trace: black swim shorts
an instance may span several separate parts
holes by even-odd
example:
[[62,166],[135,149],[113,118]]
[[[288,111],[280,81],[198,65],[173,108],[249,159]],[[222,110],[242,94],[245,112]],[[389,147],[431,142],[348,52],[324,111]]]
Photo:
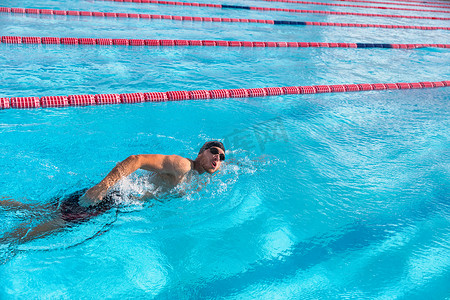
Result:
[[64,199],[59,206],[59,210],[61,214],[61,217],[64,221],[72,223],[78,223],[86,221],[93,217],[103,213],[108,210],[112,208],[114,204],[114,200],[112,199],[111,195],[107,195],[98,205],[94,206],[86,207],[80,206],[78,202],[80,197],[88,190],[84,189],[79,191],[78,191],[71,194]]

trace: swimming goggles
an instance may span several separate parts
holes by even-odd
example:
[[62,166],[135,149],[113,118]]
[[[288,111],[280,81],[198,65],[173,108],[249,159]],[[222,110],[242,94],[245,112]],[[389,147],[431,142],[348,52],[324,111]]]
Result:
[[[219,154],[219,150],[218,149],[213,147],[214,148],[209,148],[209,151],[214,155]],[[225,159],[225,155],[221,153],[220,154],[220,161],[224,161]]]

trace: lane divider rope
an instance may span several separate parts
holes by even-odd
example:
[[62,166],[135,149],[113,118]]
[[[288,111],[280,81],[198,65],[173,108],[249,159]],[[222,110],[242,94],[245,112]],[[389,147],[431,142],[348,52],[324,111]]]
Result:
[[[272,2],[278,2],[296,4],[316,5],[327,6],[347,7],[360,8],[378,9],[389,10],[397,10],[408,11],[429,12],[446,13],[450,13],[450,11],[436,10],[421,9],[407,8],[392,7],[374,6],[361,5],[339,4],[332,3],[316,2],[306,1],[284,0],[263,0],[261,1]],[[440,8],[444,8],[449,9],[450,7],[442,6],[438,7]],[[139,2],[139,0],[133,0],[133,2]],[[110,1],[114,1],[118,2],[115,0],[108,0]]]
[[279,47],[302,48],[312,47],[329,48],[380,48],[403,49],[412,49],[428,47],[439,48],[450,48],[450,44],[404,44],[370,43],[334,43],[312,42],[278,42],[248,41],[205,40],[185,40],[163,39],[126,39],[98,38],[46,37],[31,37],[9,36],[2,36],[0,42],[6,44],[53,44],[76,45],[110,45],[133,46],[208,46],[231,47]]
[[[403,3],[401,2],[412,3],[422,3],[434,4],[445,5],[450,5],[444,2],[428,1],[421,1],[405,0],[392,0],[400,3],[399,4]],[[343,0],[331,0],[334,1],[345,1]],[[351,1],[349,0],[344,0],[347,1]]]
[[273,87],[261,88],[251,88],[208,90],[180,91],[136,93],[113,94],[80,95],[33,97],[24,97],[0,98],[0,109],[17,108],[15,109],[79,106],[130,103],[154,102],[210,99],[241,98],[273,96],[295,94],[314,94],[323,93],[346,92],[381,90],[418,89],[427,88],[450,87],[450,80],[445,81],[404,83],[387,83],[365,84],[320,85],[306,86]]
[[[417,4],[404,3],[384,2],[377,1],[357,0],[331,0],[333,1],[348,2],[365,3],[376,4],[381,5],[379,4],[396,5],[408,6],[421,7],[440,8],[444,8],[448,9],[450,8],[450,4],[442,3],[438,3],[442,5],[437,5]],[[266,0],[262,0],[264,1]]]
[[276,25],[312,26],[325,26],[348,27],[365,27],[376,28],[399,29],[437,30],[450,30],[450,27],[415,26],[407,25],[393,25],[371,24],[340,23],[324,22],[291,21],[275,20],[251,19],[227,18],[196,17],[188,16],[158,15],[145,14],[127,13],[101,12],[79,11],[70,11],[60,10],[44,9],[16,8],[0,7],[0,13],[34,14],[51,15],[77,16],[90,17],[123,18],[152,19],[186,21],[211,22],[229,22],[252,23],[260,23]]
[[[375,14],[347,12],[324,11],[314,10],[289,9],[283,8],[257,7],[234,5],[210,4],[200,3],[182,2],[155,0],[130,0],[129,2],[141,3],[162,4],[166,5],[189,6],[198,7],[221,8],[241,9],[248,10],[271,11],[296,13],[311,14],[343,15],[361,16],[368,17],[400,18],[419,19],[442,20],[450,20],[450,18],[438,17],[413,16],[399,15]],[[105,0],[103,1],[124,2],[119,0]]]

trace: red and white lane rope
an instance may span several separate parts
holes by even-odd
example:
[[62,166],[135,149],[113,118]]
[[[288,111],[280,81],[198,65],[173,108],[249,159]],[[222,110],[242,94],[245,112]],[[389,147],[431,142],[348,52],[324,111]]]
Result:
[[[269,11],[311,14],[343,15],[361,16],[368,17],[398,18],[420,19],[441,20],[450,20],[450,18],[438,17],[413,16],[401,15],[374,14],[363,13],[345,12],[326,11],[312,10],[291,9],[281,8],[259,7],[244,6],[234,5],[210,4],[200,3],[184,2],[180,2],[156,0],[130,0],[129,2],[141,3],[162,4],[169,5],[188,6],[199,7],[222,8],[242,9],[249,10]],[[124,1],[109,0],[105,1],[123,2]]]
[[[346,7],[361,8],[372,9],[395,10],[410,11],[427,12],[446,13],[450,13],[450,11],[424,9],[406,8],[393,7],[375,6],[360,5],[342,4],[329,3],[319,2],[304,1],[286,0],[264,0],[262,1],[273,2],[278,2],[296,4],[314,5],[329,6]],[[450,7],[442,6],[438,8],[444,8],[449,9]],[[114,0],[109,0],[112,1],[116,1]]]
[[214,40],[184,40],[166,39],[162,40],[154,39],[122,39],[100,38],[79,38],[65,37],[61,38],[57,37],[31,37],[9,36],[2,36],[0,42],[6,44],[53,44],[76,45],[111,45],[134,46],[208,46],[231,47],[280,47],[303,48],[311,47],[330,48],[381,48],[404,49],[411,49],[428,47],[439,48],[450,48],[450,44],[409,44],[365,43],[336,43],[302,42],[276,42],[254,41],[236,41]]
[[449,9],[450,7],[450,2],[449,4],[443,3],[439,3],[442,5],[437,5],[417,4],[404,3],[384,2],[376,1],[360,0],[331,0],[334,1],[345,2],[364,3],[376,4],[381,5],[379,4],[396,5],[408,6],[421,7],[440,8],[444,8]]
[[[405,0],[392,0],[400,3],[399,4],[403,3],[401,2],[412,3],[420,3],[420,4],[424,3],[431,4],[446,5],[450,5],[450,4],[445,3],[444,1],[440,2],[432,1],[421,1]],[[332,0],[335,1],[337,0]]]
[[394,25],[372,24],[339,23],[323,22],[284,21],[276,20],[251,19],[229,18],[194,17],[190,16],[155,15],[147,14],[125,13],[103,12],[77,11],[70,11],[46,9],[14,8],[0,7],[0,12],[8,13],[29,14],[59,15],[91,17],[123,18],[152,19],[186,21],[211,22],[229,22],[252,23],[259,23],[277,25],[322,26],[351,27],[365,27],[376,28],[399,29],[435,30],[450,30],[450,27],[415,26],[405,25]]
[[274,96],[296,94],[309,94],[362,91],[383,90],[416,89],[446,87],[450,87],[450,80],[445,81],[429,82],[399,83],[354,84],[330,85],[296,86],[282,87],[251,88],[208,90],[180,91],[157,92],[114,94],[78,95],[60,96],[26,97],[0,98],[0,109],[17,108],[16,109],[79,106],[130,103],[155,102],[191,100],[232,98],[240,98]]

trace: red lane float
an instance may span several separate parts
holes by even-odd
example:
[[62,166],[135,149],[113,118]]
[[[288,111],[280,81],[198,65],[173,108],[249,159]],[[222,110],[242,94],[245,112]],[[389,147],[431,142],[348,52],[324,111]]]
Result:
[[147,102],[161,102],[168,101],[167,93],[163,92],[151,92],[147,93],[144,93],[146,103]]
[[97,105],[113,104],[117,104],[121,103],[121,100],[120,95],[116,94],[99,94],[95,95],[95,101]]
[[[373,6],[361,5],[339,4],[330,3],[316,2],[306,1],[284,0],[264,0],[262,1],[273,2],[279,2],[295,4],[319,5],[324,6],[334,6],[343,7],[364,8],[373,9],[394,10],[411,11],[426,12],[449,13],[450,13],[450,11],[434,10],[423,9],[403,8],[393,7]],[[439,8],[444,8],[449,9],[450,7],[442,6],[436,6]],[[111,1],[115,1],[113,0],[108,0]]]
[[191,91],[190,94],[191,99],[209,99],[211,98],[211,94],[210,91],[206,90],[197,90],[195,91]]
[[[134,18],[157,19],[165,19],[185,21],[201,21],[224,22],[234,22],[257,23],[264,23],[275,22],[275,20],[238,19],[224,18],[213,18],[191,17],[181,16],[159,15],[138,14],[126,13],[106,13],[96,12],[74,11],[67,11],[67,15],[77,16],[98,17],[115,17]],[[423,19],[438,20],[450,20],[450,18],[436,17],[411,16],[399,15],[373,14],[345,12],[324,11],[308,10],[288,9],[276,8],[254,7],[247,7],[244,9],[268,11],[277,11],[294,13],[315,14],[340,15],[347,15],[373,17],[396,18]],[[39,10],[33,10],[21,8],[16,8],[0,7],[0,12],[31,14],[39,14]],[[181,2],[168,2],[163,4],[178,5],[172,3],[183,3]],[[45,11],[52,11],[54,10],[48,9]],[[223,5],[220,7],[228,7]],[[235,6],[236,9],[239,6]]]
[[[399,29],[435,30],[450,30],[450,27],[439,27],[423,26],[401,25],[366,24],[344,23],[318,22],[283,21],[275,20],[249,19],[241,19],[219,18],[200,17],[182,16],[160,15],[139,14],[139,19],[149,19],[168,20],[187,21],[210,22],[229,22],[252,23],[258,23],[276,25],[289,25],[312,26],[325,26],[348,27],[365,27],[376,28]],[[7,12],[7,13],[23,11],[24,14],[26,9],[14,8],[0,7],[0,12]],[[116,18],[121,17],[129,17],[130,14],[120,13],[105,13],[103,17],[112,17]],[[67,15],[80,16],[79,12],[67,11]],[[53,43],[51,42],[45,42],[42,39],[42,43]],[[53,11],[55,15],[56,11]]]
[[42,97],[40,100],[40,103],[43,108],[52,107],[62,107],[69,106],[68,96],[46,96],[46,97]]
[[72,106],[83,106],[92,105],[96,104],[94,95],[72,95],[68,96],[69,105]]
[[10,99],[8,98],[0,98],[0,110],[3,109],[9,109],[10,107]]
[[128,94],[121,94],[120,97],[122,103],[138,103],[146,101],[143,93],[130,93]]
[[83,95],[57,96],[46,96],[39,99],[38,97],[26,97],[0,98],[0,109],[7,109],[12,108],[23,109],[27,108],[79,106],[130,103],[153,102],[176,101],[206,99],[241,98],[301,94],[333,93],[340,92],[372,91],[406,89],[415,89],[445,87],[450,87],[450,80],[445,81],[429,82],[399,83],[351,84],[329,85],[299,86],[258,88],[244,89],[246,88],[234,89],[206,90],[182,91],[154,92],[140,93]]
[[37,97],[14,97],[10,99],[10,107],[13,108],[21,109],[28,108],[37,108],[41,107],[40,103],[40,99]]
[[311,47],[334,48],[381,48],[404,49],[411,49],[428,47],[439,48],[450,48],[450,44],[391,44],[369,43],[328,43],[306,42],[277,42],[247,41],[222,41],[200,40],[155,40],[133,39],[105,39],[83,38],[34,37],[2,36],[0,42],[8,44],[55,44],[78,45],[100,45],[145,46],[205,46],[209,47],[213,46],[226,47],[249,47],[253,48],[260,47],[275,47],[306,48]]

